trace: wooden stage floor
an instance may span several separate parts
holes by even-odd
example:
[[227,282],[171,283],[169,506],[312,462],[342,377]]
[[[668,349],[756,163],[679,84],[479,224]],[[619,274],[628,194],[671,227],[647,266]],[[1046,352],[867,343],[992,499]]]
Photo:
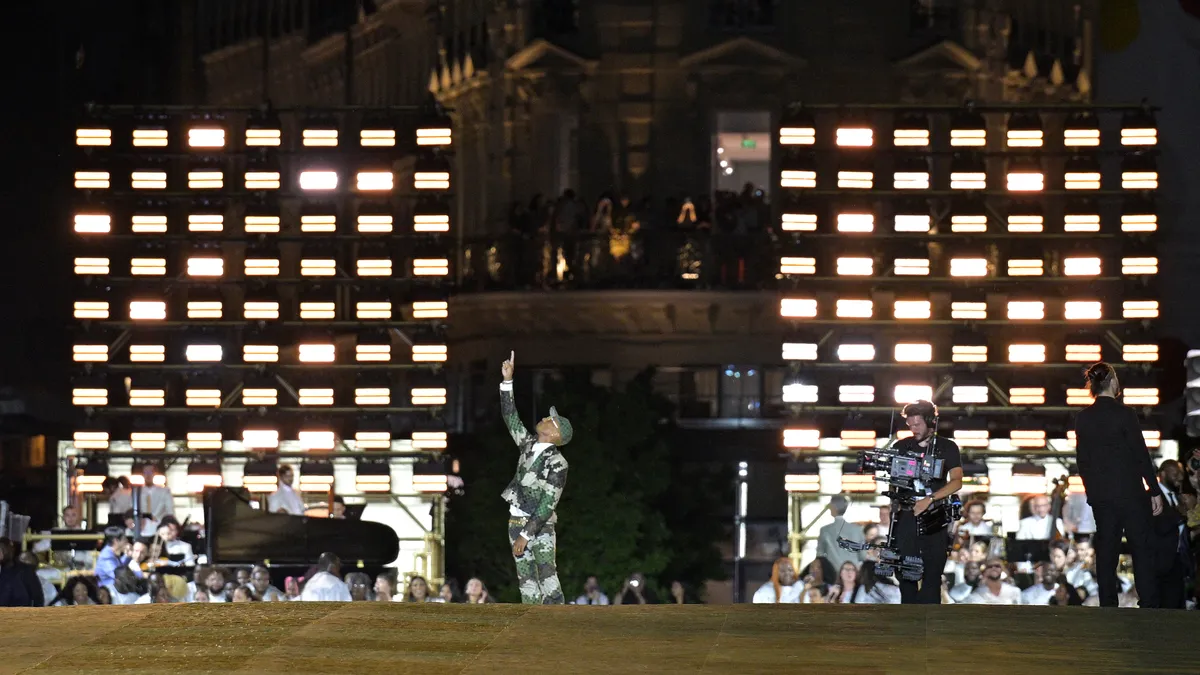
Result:
[[312,674],[477,673],[491,675],[538,673],[856,673],[1018,673],[1110,673],[1133,674],[1200,672],[1195,643],[1200,631],[1200,612],[1081,608],[951,606],[939,607],[792,605],[783,606],[527,607],[516,605],[414,605],[383,603],[256,603],[0,609],[0,673],[113,673],[144,674],[215,673]]

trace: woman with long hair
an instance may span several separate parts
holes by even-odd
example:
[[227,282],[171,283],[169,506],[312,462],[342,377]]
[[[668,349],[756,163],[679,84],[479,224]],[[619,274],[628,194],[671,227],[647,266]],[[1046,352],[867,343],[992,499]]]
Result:
[[391,574],[385,572],[377,575],[373,589],[375,598],[375,601],[384,602],[389,602],[393,601],[396,594],[394,578]]
[[840,568],[837,581],[831,585],[825,599],[827,603],[849,603],[858,585],[859,569],[853,561],[846,561]]
[[420,603],[429,602],[428,592],[429,588],[427,581],[422,576],[414,576],[409,580],[407,592],[404,601],[407,602],[415,602]]
[[91,578],[77,576],[69,579],[51,604],[55,606],[88,605],[95,605],[100,604],[96,585]]
[[868,560],[863,563],[858,575],[856,587],[854,588],[849,602],[856,604],[900,604],[901,596],[899,588],[887,580],[876,576],[875,561]]
[[488,593],[486,585],[479,578],[471,578],[467,583],[465,587],[464,598],[464,602],[468,604],[485,604],[493,602]]

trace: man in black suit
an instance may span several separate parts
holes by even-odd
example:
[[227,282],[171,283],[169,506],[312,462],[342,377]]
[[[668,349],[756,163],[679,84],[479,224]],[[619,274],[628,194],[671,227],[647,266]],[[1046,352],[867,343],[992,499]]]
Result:
[[1180,506],[1180,498],[1184,476],[1183,466],[1175,460],[1165,460],[1160,465],[1158,475],[1159,487],[1163,494],[1165,503],[1162,512],[1154,517],[1154,531],[1153,536],[1156,564],[1156,579],[1162,608],[1185,609],[1186,590],[1185,583],[1190,557],[1187,553],[1185,519]]
[[1088,500],[1095,514],[1096,532],[1093,540],[1096,553],[1096,572],[1100,606],[1118,607],[1118,583],[1116,571],[1119,560],[1123,532],[1132,550],[1134,572],[1140,607],[1160,607],[1154,556],[1152,515],[1156,516],[1163,511],[1163,497],[1152,460],[1144,441],[1136,412],[1115,400],[1120,390],[1116,372],[1109,364],[1101,362],[1090,367],[1085,378],[1095,402],[1076,417],[1077,462]]

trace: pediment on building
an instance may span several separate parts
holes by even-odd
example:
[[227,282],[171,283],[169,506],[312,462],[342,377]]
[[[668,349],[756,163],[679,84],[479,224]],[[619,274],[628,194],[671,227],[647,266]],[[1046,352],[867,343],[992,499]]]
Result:
[[806,63],[804,59],[749,37],[739,36],[710,47],[694,52],[680,59],[680,66],[687,70],[700,70],[734,68],[782,68],[793,69],[805,67]]
[[506,60],[506,68],[513,71],[582,71],[589,72],[595,69],[597,62],[583,57],[567,49],[543,39],[536,39]]
[[982,64],[979,58],[969,50],[957,43],[949,40],[944,40],[897,61],[894,66],[903,69],[939,70],[955,70],[974,71],[979,70]]

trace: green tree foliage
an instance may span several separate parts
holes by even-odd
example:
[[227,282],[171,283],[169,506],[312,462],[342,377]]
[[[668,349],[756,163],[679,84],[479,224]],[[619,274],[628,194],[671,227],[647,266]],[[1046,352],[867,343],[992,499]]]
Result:
[[[594,386],[585,374],[572,374],[548,383],[539,410],[554,405],[573,422],[575,437],[563,450],[570,465],[567,486],[558,509],[558,569],[568,599],[579,593],[588,575],[595,575],[612,599],[632,572],[641,571],[662,600],[671,581],[677,579],[694,588],[701,588],[705,580],[722,578],[721,558],[716,545],[724,533],[717,518],[732,498],[732,484],[727,472],[686,462],[686,449],[671,447],[670,403],[651,389],[652,372],[648,370],[619,390]],[[451,500],[447,520],[448,570],[462,581],[476,575],[485,581],[493,597],[506,602],[520,601],[507,535],[508,506],[498,496],[514,473],[518,454],[496,412],[493,422],[458,445],[466,494]]]

